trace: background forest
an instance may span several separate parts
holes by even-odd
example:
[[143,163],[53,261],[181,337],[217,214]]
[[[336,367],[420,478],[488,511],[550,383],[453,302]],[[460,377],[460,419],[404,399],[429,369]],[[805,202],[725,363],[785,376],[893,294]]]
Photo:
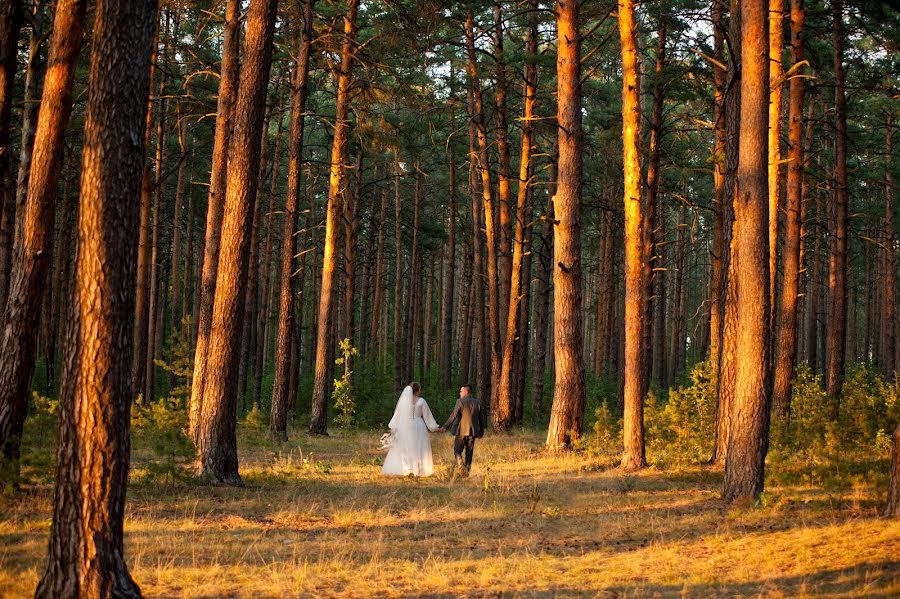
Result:
[[[599,493],[662,492],[647,472],[685,472],[683,484],[734,504],[778,510],[801,501],[783,489],[802,485],[838,515],[900,512],[900,320],[897,315],[894,134],[899,107],[900,16],[892,3],[875,0],[589,1],[259,0],[175,1],[0,0],[0,331],[0,473],[9,497],[0,564],[8,578],[45,558],[30,540],[28,494],[41,498],[44,519],[54,509],[52,540],[93,511],[112,514],[101,535],[121,549],[126,481],[151,509],[208,483],[257,489],[292,479],[343,477],[352,498],[377,513],[378,493],[362,489],[381,458],[371,452],[403,386],[416,379],[439,420],[452,410],[459,386],[467,383],[489,408],[493,434],[481,499],[503,505],[531,497],[523,462],[532,453],[549,471],[600,473]],[[54,544],[38,595],[57,596],[67,572],[51,565],[81,563],[64,541]],[[897,529],[880,530],[882,589],[897,589]],[[120,567],[133,588],[120,554],[106,565],[75,567],[84,590]],[[579,507],[576,489],[562,506],[546,505],[536,486],[530,515],[553,518]],[[97,494],[81,497],[83,516],[59,515],[81,479],[97,481]],[[320,502],[348,503],[327,486],[308,489]],[[92,472],[92,450],[113,466]],[[173,487],[170,495],[149,490],[160,480]],[[421,504],[447,499],[431,488]],[[791,595],[798,581],[775,584]],[[317,462],[303,447],[331,457]]]

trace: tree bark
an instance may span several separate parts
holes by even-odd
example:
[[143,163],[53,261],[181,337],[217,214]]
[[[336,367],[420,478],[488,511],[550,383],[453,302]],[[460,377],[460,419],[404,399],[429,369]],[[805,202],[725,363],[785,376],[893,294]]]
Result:
[[216,289],[205,365],[209,373],[216,373],[205,381],[198,432],[199,475],[226,484],[242,484],[238,471],[236,444],[237,363],[235,359],[239,352],[247,269],[249,260],[249,237],[252,214],[252,199],[257,192],[260,154],[259,140],[263,123],[266,91],[271,61],[277,0],[253,0],[248,11],[244,61],[234,108],[234,131],[229,146],[227,181]]
[[403,267],[402,222],[400,183],[402,174],[399,156],[399,149],[395,147],[394,152],[395,169],[394,180],[394,223],[395,245],[394,292],[393,317],[393,368],[394,390],[398,393],[405,387],[404,378],[404,356],[406,344],[403,337],[401,315],[403,311],[403,303],[402,299],[403,281],[402,277]]
[[304,126],[312,35],[314,0],[304,0],[302,8],[302,21],[299,28],[297,61],[294,70],[291,95],[291,117],[288,150],[287,188],[281,261],[281,277],[279,293],[279,311],[275,359],[275,374],[271,402],[271,413],[269,436],[274,439],[287,440],[288,408],[292,401],[289,392],[291,360],[291,342],[294,326],[295,295],[294,258],[296,251],[296,232],[298,220],[298,206],[302,188],[302,155],[305,131]]
[[665,258],[665,215],[662,197],[659,193],[661,142],[663,131],[664,92],[662,79],[666,56],[666,23],[661,20],[657,32],[657,48],[654,74],[653,97],[653,108],[650,127],[649,158],[647,169],[647,191],[646,206],[651,215],[648,219],[650,224],[649,230],[642,231],[649,244],[644,268],[649,269],[648,278],[651,288],[651,297],[644,298],[645,308],[650,307],[652,351],[652,378],[661,389],[666,386],[666,374],[667,370],[665,345],[666,285]]
[[24,3],[20,0],[4,0],[0,5],[0,301],[0,305],[4,305],[9,286],[9,279],[11,274],[13,233],[15,224],[15,187],[10,179],[11,162],[10,155],[11,112],[15,79],[18,64],[17,60],[19,38],[24,16]]
[[768,143],[769,247],[770,297],[770,329],[774,336],[776,316],[776,307],[778,248],[778,226],[781,174],[781,123],[783,84],[781,80],[783,75],[783,66],[784,0],[768,0],[769,39],[769,80],[771,85],[768,108]]
[[[454,301],[456,286],[456,230],[457,210],[456,197],[457,193],[455,149],[448,139],[447,147],[448,155],[449,188],[448,244],[447,248],[448,256],[443,285],[443,299],[441,329],[441,349],[442,389],[450,389],[452,385],[453,369],[453,337]],[[451,131],[455,130],[455,110],[451,114]]]
[[323,263],[319,303],[315,368],[315,377],[312,398],[312,407],[309,432],[313,434],[327,434],[328,389],[330,384],[327,379],[329,348],[329,328],[332,324],[334,270],[337,262],[337,240],[341,198],[344,188],[344,165],[346,161],[349,120],[350,90],[356,28],[356,18],[360,0],[349,0],[348,9],[344,17],[344,40],[342,46],[340,68],[338,75],[336,109],[330,167]]
[[624,188],[626,289],[625,318],[625,374],[623,435],[624,449],[621,464],[623,469],[632,470],[647,466],[645,455],[642,382],[645,365],[642,358],[642,346],[644,338],[644,307],[645,303],[643,278],[644,254],[642,242],[644,236],[641,209],[641,170],[638,150],[640,114],[638,79],[638,59],[635,40],[634,0],[620,0],[618,11],[619,29],[622,47],[623,77],[622,95]]
[[889,373],[897,370],[897,361],[898,357],[896,333],[897,322],[896,318],[895,257],[894,243],[893,196],[893,112],[888,112],[887,119],[886,147],[888,160],[885,171],[885,211],[884,224],[885,268],[886,274],[885,279],[884,318],[882,342],[882,349],[884,369]]
[[829,295],[831,311],[827,333],[827,359],[826,380],[827,392],[833,403],[836,415],[843,386],[846,354],[847,326],[848,202],[847,143],[847,123],[843,60],[844,33],[843,24],[843,0],[832,0],[833,22],[832,42],[834,50],[835,102],[834,233],[829,262]]
[[150,1],[119,3],[102,0],[96,6],[85,130],[74,296],[70,311],[67,359],[63,374],[53,514],[47,564],[36,592],[37,598],[114,597],[139,597],[141,592],[130,576],[124,559],[123,527],[130,454],[130,412],[132,397],[130,370],[138,206],[134,201],[140,190],[144,149],[140,142],[149,89],[149,61],[156,2]]
[[728,250],[725,244],[725,229],[726,213],[731,200],[725,196],[725,169],[726,133],[724,104],[725,100],[727,71],[719,66],[724,63],[724,42],[725,36],[724,13],[724,0],[713,0],[712,5],[712,16],[714,40],[714,57],[719,64],[713,66],[715,118],[714,122],[713,173],[714,192],[713,197],[713,205],[715,213],[715,226],[711,257],[710,308],[710,336],[709,359],[715,365],[719,364],[721,349],[723,313],[723,303],[725,274],[724,270],[725,254]]
[[[472,93],[472,103],[470,107],[470,118],[474,123],[476,133],[477,151],[474,157],[480,177],[484,217],[486,265],[485,271],[488,285],[488,316],[487,320],[488,336],[488,350],[490,357],[490,399],[487,403],[490,407],[494,426],[498,426],[496,392],[498,388],[501,369],[501,356],[499,322],[500,317],[499,276],[497,265],[497,248],[496,237],[497,227],[494,221],[494,202],[489,170],[487,130],[483,108],[482,93],[476,66],[476,52],[474,32],[474,18],[470,8],[466,14],[466,35],[468,83]],[[486,398],[484,390],[480,390],[483,402]]]
[[[494,54],[497,61],[494,91],[496,108],[496,139],[498,155],[498,168],[497,191],[499,221],[497,251],[498,277],[498,347],[505,348],[511,283],[513,241],[512,204],[513,200],[511,189],[512,173],[508,124],[507,94],[508,76],[504,53],[504,19],[502,1],[494,0],[493,6],[494,28]],[[498,382],[503,373],[497,372],[492,375]],[[494,420],[496,424],[498,417],[495,412]]]
[[72,88],[75,69],[82,42],[86,11],[86,0],[60,0],[56,6],[53,31],[48,60],[51,69],[41,97],[42,108],[38,122],[24,214],[22,247],[16,253],[11,287],[5,310],[2,347],[0,351],[0,477],[7,473],[16,478],[19,472],[20,446],[37,352],[39,311],[35,307],[41,305],[48,282],[56,217],[56,192],[63,161],[65,134],[72,108]]
[[221,230],[224,213],[224,202],[227,179],[227,160],[233,125],[234,104],[238,89],[240,40],[240,0],[226,0],[223,30],[223,49],[212,156],[200,285],[197,295],[197,306],[195,355],[189,411],[189,433],[196,444],[198,427],[204,394],[204,386],[207,369],[207,353],[210,334],[221,239]]
[[535,334],[532,370],[532,403],[535,413],[539,415],[543,413],[543,400],[546,371],[549,317],[549,301],[552,288],[554,230],[553,223],[555,219],[553,202],[556,194],[557,170],[557,155],[555,148],[551,155],[550,174],[547,189],[547,209],[541,220],[545,223],[545,232],[541,242],[539,257],[540,264],[535,293],[536,299],[534,326]]
[[723,237],[723,270],[725,277],[722,296],[723,310],[721,345],[717,367],[717,396],[715,438],[711,462],[717,465],[724,465],[727,457],[728,443],[731,427],[731,409],[735,388],[737,307],[735,285],[735,273],[737,265],[733,242],[734,203],[737,184],[737,173],[740,136],[741,78],[741,13],[739,0],[731,0],[729,27],[729,79],[724,100],[725,136],[725,164],[723,198],[724,228]]
[[[790,80],[788,127],[788,157],[783,258],[783,280],[781,298],[773,396],[773,403],[777,415],[786,417],[790,415],[791,383],[794,377],[797,351],[800,271],[801,264],[800,247],[803,163],[802,128],[804,93],[804,80],[797,75]],[[792,0],[790,13],[791,25],[791,65],[799,65],[803,60],[803,27],[805,15],[802,0]]]
[[558,178],[556,195],[554,201],[554,333],[555,389],[547,440],[548,450],[569,449],[582,433],[585,396],[581,302],[582,263],[581,240],[582,166],[581,41],[578,1],[574,0],[557,1],[558,51],[557,55],[559,148]]
[[[514,377],[519,358],[516,352],[522,348],[519,337],[526,333],[519,328],[520,313],[523,309],[524,286],[528,284],[529,278],[523,267],[526,229],[526,210],[532,169],[531,156],[533,143],[534,113],[537,91],[537,74],[535,60],[537,49],[537,26],[533,16],[536,10],[536,1],[529,2],[529,26],[526,39],[526,53],[524,77],[522,131],[520,161],[515,218],[515,233],[510,276],[507,317],[502,355],[502,362],[496,406],[493,416],[494,428],[500,430],[508,430],[516,419],[516,383]],[[495,16],[499,9],[495,8]]]
[[765,458],[768,446],[771,377],[769,313],[770,309],[768,259],[768,174],[764,149],[767,142],[769,72],[767,38],[768,21],[766,0],[741,0],[742,37],[742,62],[740,140],[737,192],[735,196],[734,257],[739,268],[734,271],[737,312],[736,338],[739,355],[736,366],[734,399],[723,490],[723,497],[727,502],[756,499],[763,490]]
[[374,292],[371,325],[369,333],[370,337],[369,346],[373,356],[377,355],[382,324],[381,315],[382,310],[384,285],[382,281],[384,270],[384,242],[386,225],[387,191],[382,189],[381,196],[381,204],[378,221],[376,227],[378,232],[377,234],[374,285]]

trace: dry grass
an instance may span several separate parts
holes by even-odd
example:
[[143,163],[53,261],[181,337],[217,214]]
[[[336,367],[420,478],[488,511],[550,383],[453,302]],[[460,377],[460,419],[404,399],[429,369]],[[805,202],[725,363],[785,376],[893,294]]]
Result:
[[[900,595],[900,522],[878,519],[879,489],[858,486],[845,496],[806,486],[769,488],[764,508],[725,508],[718,499],[721,473],[701,467],[625,475],[597,457],[543,455],[540,435],[526,432],[486,439],[476,447],[474,472],[469,479],[450,480],[446,466],[452,459],[450,438],[433,437],[440,474],[428,480],[382,478],[376,433],[313,438],[294,432],[289,443],[276,447],[261,442],[262,434],[241,429],[241,465],[246,487],[241,489],[146,481],[141,466],[149,457],[148,441],[138,435],[126,522],[126,548],[132,573],[147,597],[419,596],[497,596],[702,597],[765,596],[884,597]],[[45,473],[21,494],[5,498],[0,513],[0,596],[17,597],[32,594],[44,560],[49,527],[51,490]]]

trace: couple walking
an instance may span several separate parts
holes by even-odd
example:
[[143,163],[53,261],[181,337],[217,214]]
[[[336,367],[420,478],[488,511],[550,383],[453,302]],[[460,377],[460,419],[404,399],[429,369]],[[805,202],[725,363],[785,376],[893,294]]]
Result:
[[459,398],[453,411],[444,426],[438,426],[424,398],[420,397],[420,384],[413,382],[402,391],[389,426],[391,431],[390,447],[381,472],[386,475],[398,475],[431,476],[434,470],[431,445],[428,433],[433,432],[448,432],[455,436],[454,447],[456,466],[463,475],[467,475],[471,465],[475,439],[482,437],[485,429],[485,415],[480,403],[471,393],[470,387],[466,384],[461,388]]

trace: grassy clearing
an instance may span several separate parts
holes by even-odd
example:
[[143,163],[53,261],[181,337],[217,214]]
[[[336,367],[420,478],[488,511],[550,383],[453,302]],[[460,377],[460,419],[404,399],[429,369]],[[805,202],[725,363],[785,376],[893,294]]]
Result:
[[[472,477],[453,481],[447,476],[452,454],[450,437],[433,437],[439,476],[425,480],[382,478],[376,433],[353,433],[313,439],[295,430],[287,444],[268,445],[261,429],[245,425],[240,428],[241,469],[247,487],[239,489],[195,485],[189,480],[152,475],[157,438],[137,429],[126,524],[126,547],[131,571],[147,597],[417,596],[599,596],[604,597],[709,596],[769,596],[884,597],[900,595],[900,522],[880,520],[877,510],[883,499],[882,487],[858,481],[849,487],[816,486],[786,464],[773,464],[771,480],[801,481],[796,487],[778,481],[770,485],[760,508],[725,508],[718,499],[722,473],[698,465],[625,474],[613,468],[613,458],[583,455],[550,456],[541,452],[542,435],[527,431],[486,439],[477,446]],[[0,596],[25,597],[33,593],[45,556],[51,505],[51,450],[37,440],[47,423],[37,418],[30,420],[24,475],[32,482],[19,494],[5,496],[0,513]]]

